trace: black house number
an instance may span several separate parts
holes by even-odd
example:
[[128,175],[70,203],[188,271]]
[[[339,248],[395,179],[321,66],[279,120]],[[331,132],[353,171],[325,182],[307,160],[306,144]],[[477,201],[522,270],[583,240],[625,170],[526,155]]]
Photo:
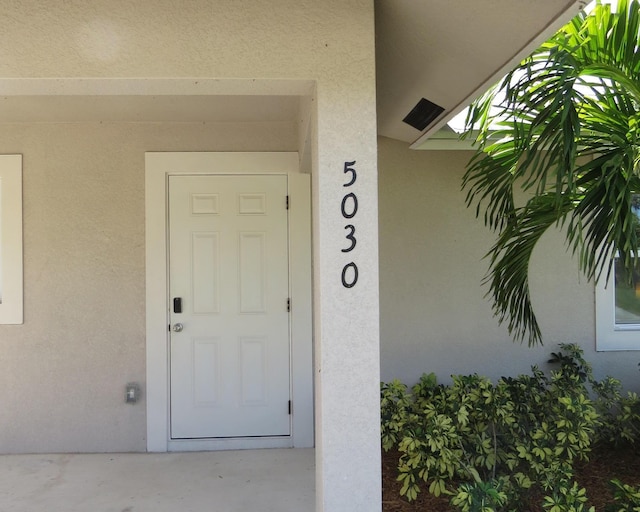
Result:
[[[358,210],[358,199],[355,192],[349,192],[344,195],[341,204],[341,213],[343,217],[352,222],[344,226],[345,231],[346,247],[340,250],[343,253],[349,253],[354,250],[357,244],[355,220]],[[353,260],[343,266],[341,277],[342,285],[346,288],[351,288],[355,286],[358,280],[359,274],[357,265]],[[356,160],[349,162],[344,162],[344,174],[348,176],[348,181],[343,184],[343,187],[348,188],[352,187],[356,183],[357,177],[357,173],[355,168]]]

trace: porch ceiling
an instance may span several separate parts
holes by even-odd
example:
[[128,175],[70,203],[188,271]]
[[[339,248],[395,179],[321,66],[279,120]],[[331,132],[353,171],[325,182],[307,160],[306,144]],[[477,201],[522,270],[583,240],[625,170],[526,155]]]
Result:
[[[424,141],[501,77],[512,66],[540,44],[585,6],[587,0],[430,0],[426,1],[406,0],[376,0],[376,38],[378,122],[379,135],[412,143],[414,149],[420,149]],[[439,118],[421,132],[402,121],[422,97],[444,108]]]

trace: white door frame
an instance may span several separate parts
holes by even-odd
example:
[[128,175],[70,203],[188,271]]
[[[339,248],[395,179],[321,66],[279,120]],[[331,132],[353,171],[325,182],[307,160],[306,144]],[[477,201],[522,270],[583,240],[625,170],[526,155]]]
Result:
[[[147,152],[145,157],[146,323],[146,354],[147,450],[153,452],[284,447],[310,447],[314,446],[312,347],[311,252],[311,213],[310,176],[300,172],[298,152],[256,153]],[[290,200],[289,225],[291,327],[292,433],[290,437],[189,440],[170,440],[168,320],[168,267],[167,206],[168,176],[182,174],[287,174]]]

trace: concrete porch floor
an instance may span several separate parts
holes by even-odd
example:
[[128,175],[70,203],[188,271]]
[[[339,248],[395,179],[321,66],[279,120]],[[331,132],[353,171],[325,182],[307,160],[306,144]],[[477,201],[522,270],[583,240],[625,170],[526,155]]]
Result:
[[313,449],[272,449],[256,450],[180,453],[19,455],[0,455],[0,512],[191,512],[313,512],[315,505],[315,462]]

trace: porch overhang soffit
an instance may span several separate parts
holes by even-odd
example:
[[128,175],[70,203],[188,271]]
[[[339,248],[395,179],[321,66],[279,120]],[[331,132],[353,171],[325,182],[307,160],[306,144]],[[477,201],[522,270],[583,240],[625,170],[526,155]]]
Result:
[[[425,142],[474,99],[485,91],[518,62],[548,38],[587,4],[587,0],[539,0],[532,2],[525,0],[432,0],[426,1],[404,0],[376,0],[376,50],[378,133],[383,136],[411,143],[412,149],[424,149]],[[429,122],[429,111],[417,113],[418,122],[413,126],[404,120],[423,98],[420,108],[436,105],[442,108],[441,113],[436,109]],[[421,115],[427,124],[419,123]]]

